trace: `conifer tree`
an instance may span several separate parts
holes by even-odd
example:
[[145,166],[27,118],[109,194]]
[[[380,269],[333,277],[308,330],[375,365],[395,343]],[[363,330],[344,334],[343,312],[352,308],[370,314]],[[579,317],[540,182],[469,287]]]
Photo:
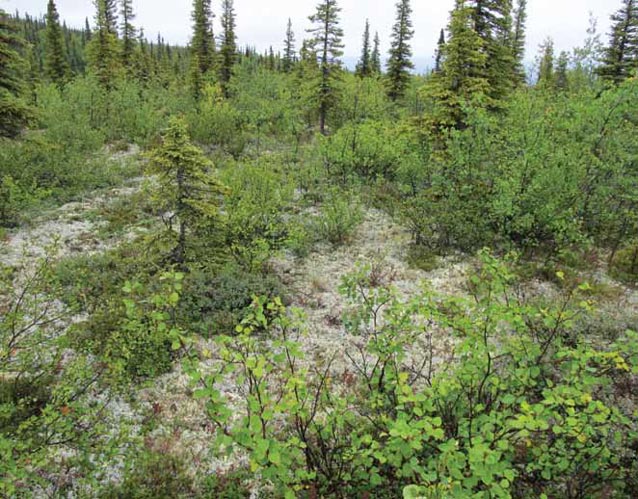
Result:
[[224,191],[223,187],[211,173],[212,165],[203,152],[191,143],[186,124],[182,118],[172,118],[167,129],[163,135],[161,145],[149,154],[149,165],[151,172],[158,175],[159,191],[156,198],[162,212],[172,213],[165,221],[167,226],[167,236],[175,240],[169,257],[170,262],[184,268],[187,261],[187,252],[189,241],[189,233],[202,224],[209,224],[218,215],[219,197]]
[[412,10],[410,4],[410,0],[399,0],[396,7],[397,9],[396,21],[393,27],[391,47],[389,53],[389,57],[387,65],[387,89],[388,97],[394,101],[403,97],[407,88],[410,78],[410,74],[409,70],[415,68],[411,60],[412,52],[409,43],[414,33],[411,18]]
[[92,33],[88,18],[89,17],[85,18],[85,26],[83,32],[83,39],[84,45],[90,41]]
[[378,32],[375,32],[374,44],[371,56],[371,66],[373,74],[378,75],[382,73],[381,61],[380,50],[380,40]]
[[121,0],[120,7],[121,23],[120,30],[121,28],[122,47],[121,54],[122,64],[126,71],[130,74],[134,71],[134,61],[136,46],[136,29],[132,23],[135,18],[132,4],[132,0]]
[[271,44],[266,54],[267,66],[267,68],[271,71],[275,71],[276,69],[276,60],[274,50]]
[[117,38],[118,34],[117,2],[117,0],[103,0],[104,4],[105,18],[105,24],[109,32]]
[[609,46],[605,50],[602,63],[597,72],[604,80],[615,83],[619,83],[631,76],[638,68],[638,0],[621,0],[624,6],[611,17],[612,23]]
[[445,45],[445,30],[441,29],[440,35],[437,44],[437,48],[435,56],[435,65],[434,72],[439,74],[442,69],[442,67]]
[[290,73],[293,67],[295,60],[295,37],[293,32],[291,19],[289,17],[286,32],[286,37],[284,41],[284,46],[283,69],[285,73]]
[[62,31],[59,21],[59,15],[54,0],[48,0],[46,19],[45,72],[48,79],[60,86],[64,84],[70,75],[70,68]]
[[527,0],[517,0],[517,6],[514,15],[514,24],[512,40],[512,50],[515,64],[514,71],[516,84],[521,84],[525,82],[526,78],[524,63],[525,49],[526,33],[527,11]]
[[220,48],[219,53],[219,79],[223,95],[229,97],[229,83],[233,73],[233,69],[237,58],[237,53],[235,29],[235,19],[234,4],[233,0],[222,0],[222,12],[221,19],[222,31]]
[[212,24],[213,16],[211,5],[211,0],[194,0],[192,17],[193,21],[193,36],[191,42],[191,51],[193,56],[197,56],[199,71],[203,75],[213,68],[215,56],[215,43]]
[[474,30],[482,41],[482,49],[486,54],[485,76],[489,83],[488,95],[492,98],[492,103],[496,104],[510,92],[514,85],[517,66],[512,45],[512,0],[470,0]]
[[367,18],[366,21],[363,38],[362,52],[360,60],[357,65],[355,73],[359,76],[363,78],[368,77],[372,75],[372,67],[370,35],[370,28],[369,21]]
[[320,74],[314,91],[316,100],[319,106],[320,132],[326,135],[326,125],[327,115],[336,102],[336,83],[340,76],[341,66],[340,58],[342,54],[343,44],[342,45],[343,32],[339,25],[339,14],[341,10],[336,0],[321,0],[317,7],[316,12],[309,19],[316,26],[307,31],[312,35],[311,46],[316,53],[319,64]]
[[452,12],[448,30],[449,38],[444,48],[442,70],[432,76],[425,88],[425,94],[432,99],[435,105],[433,120],[435,128],[463,127],[465,121],[464,104],[471,102],[489,104],[489,99],[485,97],[490,88],[486,75],[487,54],[483,49],[483,42],[475,30],[473,24],[473,9],[467,6],[465,0],[456,0],[456,5]]
[[554,79],[554,41],[548,38],[541,46],[540,49],[541,56],[539,64],[538,85],[545,88],[553,88],[555,82]]
[[555,86],[559,91],[563,91],[567,90],[569,85],[568,76],[569,54],[563,50],[560,54],[556,64],[555,79]]
[[92,39],[87,48],[87,55],[89,64],[89,68],[96,76],[102,85],[108,89],[112,88],[114,80],[119,76],[120,69],[118,45],[116,35],[111,31],[111,27],[109,19],[109,11],[110,5],[109,0],[95,0],[96,13],[95,22],[96,28]]
[[0,8],[0,137],[14,137],[18,135],[30,119],[31,111],[23,99],[24,86],[23,72],[24,62],[18,50],[23,42],[17,35],[17,30],[6,13]]

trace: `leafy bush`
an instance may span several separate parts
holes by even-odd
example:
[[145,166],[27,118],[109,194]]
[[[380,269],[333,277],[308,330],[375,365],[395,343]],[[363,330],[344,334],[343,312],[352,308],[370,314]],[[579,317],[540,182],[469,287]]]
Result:
[[352,176],[357,175],[367,179],[373,179],[378,176],[390,178],[396,178],[400,167],[406,168],[410,162],[414,163],[420,161],[410,136],[397,127],[390,127],[387,123],[367,121],[360,124],[350,124],[341,128],[332,136],[323,140],[321,151],[324,161],[330,173],[344,182]]
[[276,157],[255,163],[246,163],[234,165],[221,173],[222,180],[229,188],[230,192],[225,200],[225,241],[224,245],[239,264],[249,271],[259,270],[270,255],[271,251],[281,248],[288,238],[288,227],[293,221],[289,214],[294,196],[294,188],[288,176],[282,172]]
[[194,331],[206,336],[231,333],[250,305],[255,295],[272,297],[285,295],[285,291],[280,281],[273,275],[260,273],[256,274],[247,272],[236,264],[230,263],[221,268],[210,271],[194,271],[187,276],[184,282],[183,294],[179,309],[179,318],[181,323],[190,327]]
[[192,478],[188,474],[183,461],[173,456],[150,451],[139,456],[132,462],[132,466],[128,469],[121,484],[108,487],[99,494],[100,499],[174,499],[193,497],[196,491]]
[[638,244],[635,244],[617,251],[611,262],[610,269],[611,275],[623,281],[635,284],[638,283]]
[[[201,384],[194,396],[208,400],[210,417],[219,428],[217,443],[232,451],[238,446],[248,452],[252,469],[273,485],[276,496],[293,497],[303,488],[319,495],[394,497],[404,487],[404,497],[503,497],[542,496],[589,497],[613,490],[625,498],[632,492],[624,485],[633,472],[638,430],[632,420],[632,407],[625,407],[626,382],[638,373],[637,335],[628,332],[618,342],[595,345],[579,336],[575,329],[579,315],[590,313],[590,304],[578,296],[588,287],[571,290],[550,305],[521,300],[514,276],[504,264],[483,252],[481,265],[470,281],[471,298],[443,298],[427,291],[404,302],[393,289],[371,278],[372,268],[362,267],[343,280],[342,291],[351,304],[344,318],[345,330],[357,340],[345,350],[347,365],[335,372],[331,361],[311,369],[304,360],[298,337],[301,324],[276,300],[257,299],[237,330],[237,337],[218,337],[218,355],[226,370],[209,376],[192,367],[193,378]],[[244,385],[247,412],[237,418],[216,387],[230,374]],[[436,362],[432,344],[434,334],[452,335],[454,347],[441,362]],[[254,332],[267,330],[267,342]]]
[[321,208],[321,213],[310,221],[310,232],[317,235],[317,241],[326,241],[336,245],[345,243],[351,239],[363,218],[363,214],[359,202],[355,199],[354,195],[335,190],[330,193]]

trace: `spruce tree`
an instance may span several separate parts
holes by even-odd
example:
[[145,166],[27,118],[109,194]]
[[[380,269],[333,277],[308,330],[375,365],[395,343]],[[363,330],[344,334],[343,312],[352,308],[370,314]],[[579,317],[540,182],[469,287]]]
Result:
[[60,86],[64,84],[70,75],[70,68],[62,31],[59,21],[59,15],[54,0],[49,0],[47,6],[46,23],[45,66],[45,74],[48,79]]
[[285,73],[290,73],[293,67],[295,60],[295,37],[293,32],[291,19],[289,17],[286,32],[286,37],[284,41],[284,46],[283,69]]
[[527,0],[517,0],[517,6],[514,15],[514,24],[512,40],[512,50],[515,64],[514,71],[516,84],[523,84],[526,79],[526,75],[524,65],[526,34],[527,10]]
[[233,73],[233,69],[237,58],[237,53],[235,29],[235,22],[234,4],[233,0],[222,0],[222,12],[221,19],[222,31],[220,48],[219,53],[219,79],[223,95],[229,97],[229,83]]
[[568,52],[562,51],[560,54],[556,64],[555,79],[555,87],[560,91],[566,91],[569,86],[568,74],[569,56]]
[[442,69],[442,66],[445,47],[445,30],[441,28],[439,39],[437,43],[437,48],[435,56],[435,63],[434,72],[439,74]]
[[339,25],[339,14],[341,10],[336,0],[321,0],[317,7],[316,12],[309,19],[316,26],[307,31],[313,36],[310,41],[313,49],[317,55],[320,73],[314,92],[316,100],[319,106],[320,132],[325,135],[327,115],[336,102],[337,82],[340,76],[341,68],[342,45],[343,32]]
[[91,39],[92,33],[88,18],[85,18],[85,26],[83,32],[83,40],[85,46]]
[[134,71],[134,62],[136,46],[136,29],[132,23],[135,18],[132,4],[132,0],[121,0],[120,6],[121,24],[120,28],[121,30],[122,45],[121,56],[122,64],[126,71],[130,74]]
[[199,226],[203,224],[210,225],[218,213],[219,197],[224,191],[222,185],[211,173],[212,165],[203,152],[191,143],[186,123],[180,118],[172,118],[167,129],[163,135],[161,145],[149,154],[149,167],[151,172],[157,174],[159,187],[156,198],[159,211],[172,214],[165,221],[167,226],[166,235],[174,242],[169,257],[170,262],[186,270],[187,256],[189,245],[189,235]]
[[361,58],[357,65],[355,73],[358,76],[363,78],[368,77],[372,75],[372,68],[370,34],[370,28],[369,21],[367,18],[364,31],[362,50]]
[[456,5],[452,12],[448,30],[449,36],[443,51],[443,62],[441,71],[432,75],[425,88],[425,95],[431,98],[435,106],[432,123],[437,129],[453,127],[463,127],[465,122],[464,106],[468,103],[488,105],[490,100],[486,95],[490,88],[486,75],[487,54],[483,48],[483,41],[476,32],[473,25],[473,9],[467,6],[465,0],[456,0]]
[[105,24],[109,32],[117,38],[118,34],[117,2],[117,0],[103,0],[104,5],[105,19]]
[[494,105],[502,99],[512,90],[515,82],[517,66],[512,45],[513,32],[512,25],[512,0],[470,0],[469,4],[472,8],[472,18],[475,31],[482,41],[482,49],[486,55],[485,76],[489,83],[488,93]]
[[539,51],[541,55],[539,64],[538,85],[544,88],[553,88],[555,83],[554,76],[554,45],[553,40],[548,38],[540,47]]
[[108,0],[95,0],[96,13],[95,22],[95,31],[91,41],[87,48],[87,56],[90,70],[98,79],[102,86],[107,89],[111,89],[115,80],[119,75],[120,71],[118,43],[116,36],[111,30],[109,15],[110,4]]
[[371,56],[371,63],[372,73],[379,76],[382,72],[380,50],[380,40],[378,32],[375,32],[374,44]]
[[409,43],[414,33],[411,18],[412,10],[410,4],[410,0],[399,0],[396,7],[397,9],[396,21],[393,27],[391,47],[389,53],[389,57],[387,65],[387,89],[388,97],[394,101],[404,96],[410,79],[410,74],[409,70],[415,68],[411,60],[412,52]]
[[638,0],[622,0],[623,7],[611,17],[612,22],[610,42],[604,53],[602,63],[597,72],[604,80],[615,83],[619,83],[631,76],[638,68]]
[[213,68],[215,56],[215,43],[212,24],[213,16],[211,5],[211,0],[194,0],[192,17],[193,23],[193,36],[191,42],[191,51],[193,55],[197,57],[198,65],[200,73],[204,75]]
[[28,122],[32,113],[24,100],[23,96],[24,90],[24,78],[23,71],[25,63],[19,52],[19,48],[23,45],[23,41],[17,36],[17,31],[9,16],[0,8],[0,137],[14,137],[18,135]]

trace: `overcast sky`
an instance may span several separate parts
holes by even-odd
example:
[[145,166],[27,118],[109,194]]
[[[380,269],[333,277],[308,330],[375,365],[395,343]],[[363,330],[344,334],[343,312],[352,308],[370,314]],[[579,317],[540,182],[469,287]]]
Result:
[[[606,43],[610,15],[621,6],[621,0],[528,0],[527,61],[534,60],[539,44],[547,37],[553,38],[557,52],[570,49],[581,44],[586,36],[590,11],[598,21],[599,31]],[[235,0],[239,45],[249,44],[264,52],[271,44],[276,51],[281,50],[287,19],[291,17],[298,42],[305,36],[304,30],[309,27],[308,16],[313,13],[317,0]],[[370,19],[372,31],[378,30],[381,37],[383,52],[387,52],[389,36],[395,13],[395,0],[339,0],[342,10],[341,20],[345,35],[345,58],[348,63],[356,59],[360,51],[361,37],[366,17]],[[155,37],[159,31],[167,41],[176,44],[188,44],[191,29],[190,24],[191,0],[133,0],[137,17],[135,24],[144,27],[147,37]],[[430,66],[440,29],[446,26],[454,0],[412,0],[415,35],[412,43],[417,69],[421,71]],[[72,26],[82,26],[86,17],[93,21],[93,2],[89,0],[57,0],[57,5],[62,19]],[[18,11],[37,15],[45,12],[47,0],[0,0],[0,6],[9,12]],[[213,0],[213,7],[217,13],[222,0]],[[215,18],[215,32],[219,33],[219,18]]]

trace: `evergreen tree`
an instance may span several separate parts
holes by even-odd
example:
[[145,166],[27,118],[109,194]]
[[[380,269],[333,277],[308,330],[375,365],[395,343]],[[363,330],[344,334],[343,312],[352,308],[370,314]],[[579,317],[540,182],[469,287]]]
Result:
[[440,35],[438,40],[436,53],[435,58],[435,65],[434,72],[439,74],[442,69],[443,58],[445,47],[445,30],[441,29]]
[[357,65],[355,73],[359,76],[363,78],[368,77],[372,75],[372,67],[370,35],[370,28],[369,21],[367,18],[364,30],[362,52],[360,61]]
[[24,85],[23,74],[24,62],[18,50],[23,43],[21,39],[17,36],[16,29],[6,13],[0,8],[0,137],[16,137],[28,122],[32,112],[23,99]]
[[526,78],[524,63],[525,50],[527,11],[527,0],[517,0],[517,5],[514,16],[514,27],[512,39],[512,48],[515,65],[515,76],[517,85],[525,82]]
[[109,32],[117,38],[118,34],[117,2],[117,0],[103,0],[104,8],[105,24]]
[[485,76],[489,83],[488,95],[492,98],[492,103],[496,104],[510,92],[516,80],[516,70],[517,66],[512,45],[512,0],[470,0],[474,30],[482,41],[482,49],[486,55]]
[[121,54],[122,64],[125,69],[130,74],[134,71],[134,61],[136,46],[136,30],[132,22],[135,18],[132,4],[132,0],[121,0],[120,7],[120,12],[122,21],[121,26],[122,49]]
[[158,175],[159,190],[155,199],[162,213],[170,212],[171,216],[165,220],[167,227],[166,233],[168,238],[175,240],[169,259],[173,263],[185,269],[190,233],[203,224],[210,225],[218,213],[219,197],[224,191],[221,185],[211,174],[212,165],[203,152],[191,143],[186,124],[182,118],[172,118],[163,136],[161,145],[149,154],[149,165],[151,172]]
[[111,31],[111,27],[109,19],[109,11],[110,5],[109,0],[95,0],[96,14],[95,22],[96,24],[95,32],[90,43],[87,48],[87,53],[90,70],[94,73],[100,82],[105,88],[110,89],[113,85],[114,80],[119,76],[120,69],[119,60],[119,53],[116,35]]
[[271,46],[270,45],[269,49],[266,54],[267,68],[271,71],[275,71],[276,69],[276,60],[273,47]]
[[410,79],[410,69],[415,68],[411,60],[412,52],[409,43],[414,33],[412,26],[412,22],[410,18],[412,11],[410,4],[410,0],[399,0],[396,7],[397,11],[396,21],[393,27],[391,47],[389,53],[389,59],[387,65],[387,88],[388,97],[394,101],[404,96]]
[[342,45],[343,32],[339,25],[339,14],[341,10],[336,0],[321,0],[315,13],[309,19],[316,26],[307,31],[312,35],[311,46],[316,53],[320,68],[320,73],[314,93],[319,106],[320,132],[326,134],[326,123],[327,115],[336,102],[336,83],[339,78],[341,69],[341,63],[339,59],[342,55],[343,43]]
[[563,51],[560,54],[556,64],[555,81],[555,86],[558,90],[563,91],[567,90],[569,86],[568,75],[569,56],[567,52]]
[[554,85],[554,45],[553,40],[548,38],[540,47],[540,51],[541,55],[539,65],[538,85],[547,88],[552,88]]
[[380,40],[378,32],[375,32],[374,44],[371,56],[371,65],[372,73],[379,76],[382,72],[380,50]]
[[222,29],[221,42],[219,54],[219,79],[223,95],[228,98],[229,92],[229,83],[233,73],[233,69],[237,58],[237,53],[235,29],[235,22],[234,4],[233,0],[222,0],[222,12],[221,21]]
[[64,42],[62,30],[59,21],[59,15],[54,0],[49,0],[47,5],[46,24],[46,42],[45,73],[47,78],[58,85],[62,86],[69,77],[70,69],[68,60],[66,47]]
[[489,104],[489,100],[486,96],[490,88],[486,75],[487,54],[483,48],[483,41],[476,32],[473,25],[473,9],[467,6],[465,0],[456,0],[456,5],[452,12],[448,30],[449,38],[444,48],[442,70],[432,76],[425,88],[425,95],[431,98],[435,105],[433,119],[435,128],[462,127],[465,121],[464,104],[471,102],[477,104]]
[[295,37],[293,32],[291,19],[289,17],[288,21],[286,33],[286,37],[284,41],[284,46],[283,69],[285,73],[290,73],[293,67],[295,60]]
[[85,25],[83,33],[83,40],[85,46],[91,39],[92,32],[91,29],[88,18],[85,18]]
[[215,45],[212,22],[213,16],[211,5],[211,0],[194,0],[192,17],[193,21],[193,36],[191,42],[191,51],[193,56],[197,56],[199,71],[203,75],[213,68],[215,56]]
[[598,74],[607,81],[618,83],[631,76],[638,68],[638,0],[622,0],[624,6],[611,17],[612,23],[609,46],[605,50],[601,66],[597,70]]

